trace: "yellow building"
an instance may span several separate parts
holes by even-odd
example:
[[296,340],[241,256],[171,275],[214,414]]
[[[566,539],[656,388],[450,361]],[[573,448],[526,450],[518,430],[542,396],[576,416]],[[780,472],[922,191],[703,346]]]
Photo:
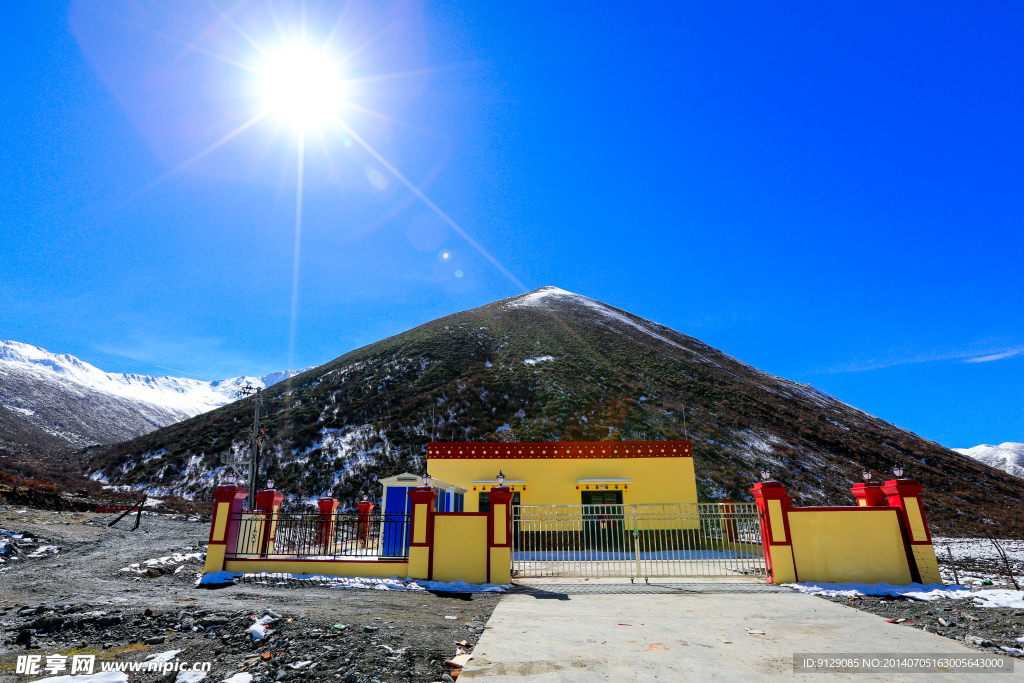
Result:
[[660,442],[561,442],[539,443],[430,443],[428,447],[428,470],[431,476],[465,489],[465,512],[486,511],[486,492],[498,484],[498,473],[504,474],[504,484],[514,493],[513,505],[697,504],[697,497],[691,441],[664,441]]

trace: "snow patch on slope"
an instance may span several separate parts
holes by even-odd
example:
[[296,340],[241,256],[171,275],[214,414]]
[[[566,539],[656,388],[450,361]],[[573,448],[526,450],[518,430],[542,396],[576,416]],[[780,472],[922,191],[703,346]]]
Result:
[[999,445],[992,445],[984,444],[965,449],[951,449],[989,466],[1006,472],[1015,477],[1024,478],[1024,443],[1006,442]]

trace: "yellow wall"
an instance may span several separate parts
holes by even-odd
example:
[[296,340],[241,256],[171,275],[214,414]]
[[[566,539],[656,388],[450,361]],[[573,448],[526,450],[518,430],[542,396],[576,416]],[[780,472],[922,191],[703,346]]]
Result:
[[[912,579],[896,509],[872,509],[815,511],[792,508],[788,514],[793,556],[799,581],[887,583],[902,585],[909,584]],[[776,553],[781,547],[774,547],[772,551],[774,562]]]
[[409,576],[408,563],[404,562],[352,561],[311,561],[298,559],[282,561],[262,559],[252,560],[226,560],[224,571],[235,572],[280,572],[298,574],[321,574],[329,576],[354,576],[388,578],[394,575],[401,577]]
[[210,541],[223,541],[225,538],[225,534],[227,527],[230,509],[230,503],[225,502],[221,503],[217,503],[214,516],[214,527]]
[[943,583],[939,570],[934,549],[931,544],[918,544],[911,547],[920,576],[922,584]]
[[433,579],[440,581],[457,581],[461,579],[469,583],[488,583],[487,562],[488,558],[487,531],[487,516],[452,515],[437,514],[434,521]]
[[[478,512],[479,493],[490,489],[494,484],[472,484],[473,480],[494,480],[500,469],[509,480],[525,480],[525,491],[519,483],[513,489],[520,492],[521,505],[579,505],[582,501],[581,492],[585,490],[586,483],[576,489],[578,479],[619,478],[633,479],[624,486],[619,484],[624,504],[654,503],[696,504],[697,498],[693,459],[689,457],[608,458],[579,458],[499,459],[474,458],[470,459],[428,458],[428,471],[438,479],[467,489],[465,511]],[[614,490],[615,482],[609,482],[609,490]]]
[[223,570],[224,562],[224,558],[226,553],[224,544],[210,544],[208,547],[204,567],[204,574]]
[[489,548],[491,565],[488,582],[497,585],[507,585],[511,583],[511,548],[507,546]]

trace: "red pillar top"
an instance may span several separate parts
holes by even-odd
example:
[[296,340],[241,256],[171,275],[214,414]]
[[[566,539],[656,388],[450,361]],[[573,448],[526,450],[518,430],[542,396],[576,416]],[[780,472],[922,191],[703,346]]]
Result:
[[787,487],[776,481],[770,481],[766,482],[757,482],[751,490],[753,494],[758,501],[774,499],[783,500],[784,504],[792,499],[787,494]]
[[318,503],[321,515],[330,515],[335,513],[339,505],[339,501],[333,498],[326,497],[319,500]]
[[889,497],[891,505],[894,497],[919,497],[923,486],[915,480],[909,479],[887,480],[882,487],[882,491]]
[[514,496],[510,488],[506,486],[499,487],[494,487],[487,493],[492,507],[496,504],[510,504]]
[[217,503],[226,502],[242,501],[248,496],[248,492],[245,487],[234,485],[222,485],[213,490],[213,497]]
[[369,501],[362,501],[357,504],[357,510],[360,516],[367,516],[371,513],[374,508],[374,504]]
[[283,493],[272,490],[265,490],[256,493],[256,509],[262,511],[271,512],[280,507],[283,497]]
[[882,484],[875,482],[860,482],[850,489],[857,501],[858,506],[875,507],[884,507],[889,504],[887,497],[882,490]]
[[419,504],[424,504],[428,505],[428,509],[433,510],[433,504],[437,497],[437,495],[433,488],[429,487],[414,487],[407,494],[414,505]]

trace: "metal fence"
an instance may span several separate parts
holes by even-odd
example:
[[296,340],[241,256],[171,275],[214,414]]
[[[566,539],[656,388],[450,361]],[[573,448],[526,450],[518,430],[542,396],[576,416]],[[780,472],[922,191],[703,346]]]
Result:
[[761,540],[761,523],[754,503],[709,504],[513,506],[513,577],[571,576],[576,577],[696,577],[748,575],[765,576],[765,565]]
[[356,513],[338,513],[329,515],[280,512],[272,514],[260,512],[244,512],[234,517],[239,526],[237,543],[233,551],[229,548],[228,552],[231,557],[285,557],[329,559],[336,558],[369,557],[406,558],[408,554],[410,515],[389,513],[364,515]]

